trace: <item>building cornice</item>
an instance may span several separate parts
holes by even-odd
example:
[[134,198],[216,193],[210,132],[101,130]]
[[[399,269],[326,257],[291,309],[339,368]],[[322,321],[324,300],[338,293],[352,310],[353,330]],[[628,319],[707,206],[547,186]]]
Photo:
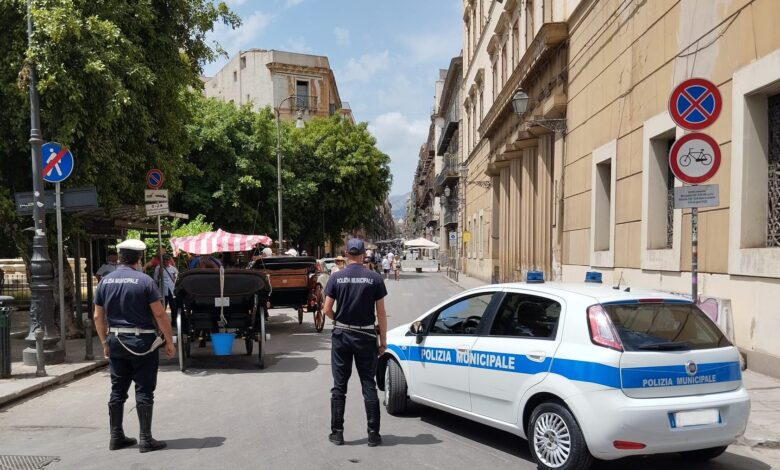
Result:
[[517,88],[528,88],[528,79],[536,74],[546,63],[543,59],[551,53],[556,47],[568,39],[568,25],[564,22],[556,22],[543,24],[531,44],[522,57],[499,94],[490,107],[479,127],[480,134],[484,136],[491,135],[502,121],[504,116],[512,111],[511,99]]

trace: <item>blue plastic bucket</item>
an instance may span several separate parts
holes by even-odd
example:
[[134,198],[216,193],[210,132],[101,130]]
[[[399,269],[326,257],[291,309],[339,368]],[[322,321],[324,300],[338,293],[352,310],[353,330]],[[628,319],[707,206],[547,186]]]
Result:
[[214,354],[217,356],[224,356],[231,355],[232,351],[232,344],[235,337],[235,333],[211,333],[211,342]]

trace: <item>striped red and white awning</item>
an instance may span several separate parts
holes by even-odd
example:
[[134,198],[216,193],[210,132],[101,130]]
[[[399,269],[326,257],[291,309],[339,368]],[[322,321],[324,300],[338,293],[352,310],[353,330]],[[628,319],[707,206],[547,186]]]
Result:
[[230,252],[247,251],[252,249],[258,244],[262,244],[268,246],[272,244],[272,239],[265,235],[253,235],[233,234],[219,229],[214,232],[207,232],[192,236],[180,237],[174,237],[170,239],[170,243],[173,249],[174,256],[178,256],[179,252],[184,251],[192,254],[201,255],[222,252]]

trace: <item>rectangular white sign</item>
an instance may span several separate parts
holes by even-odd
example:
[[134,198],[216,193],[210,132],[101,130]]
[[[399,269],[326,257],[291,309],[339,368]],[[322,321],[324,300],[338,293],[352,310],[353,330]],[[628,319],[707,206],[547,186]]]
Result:
[[717,184],[711,185],[697,185],[677,187],[674,188],[674,209],[701,207],[717,207],[719,204],[719,188]]
[[169,207],[167,202],[160,203],[146,204],[145,209],[146,207],[146,212],[147,216],[162,215],[166,215],[170,212]]
[[145,202],[149,203],[153,203],[168,202],[168,190],[151,190],[147,189],[145,192]]

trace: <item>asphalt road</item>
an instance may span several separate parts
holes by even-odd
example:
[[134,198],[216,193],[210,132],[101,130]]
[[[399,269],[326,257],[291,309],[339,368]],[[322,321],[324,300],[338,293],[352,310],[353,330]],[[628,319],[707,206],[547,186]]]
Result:
[[[109,452],[107,406],[109,378],[106,370],[0,411],[0,455],[27,455],[60,457],[46,469],[120,469],[143,470],[174,469],[333,469],[337,468],[462,469],[534,469],[525,440],[430,408],[416,407],[405,417],[382,416],[383,445],[374,449],[366,447],[365,416],[356,373],[350,382],[345,429],[346,446],[335,447],[326,440],[329,432],[330,343],[328,326],[322,334],[315,333],[310,313],[299,326],[292,310],[273,310],[268,330],[271,335],[265,371],[255,368],[255,356],[212,357],[210,349],[193,349],[192,368],[182,375],[174,361],[165,361],[159,376],[153,430],[156,438],[168,441],[169,450],[140,455],[135,448]],[[439,302],[461,290],[439,274],[406,274],[400,282],[388,281],[389,296],[387,301],[390,327],[407,322]],[[744,447],[733,447],[716,461],[698,466],[687,465],[673,455],[596,464],[593,468],[644,470],[657,469],[765,470],[771,468],[762,454]],[[126,410],[125,429],[129,436],[137,436],[138,427],[131,394]],[[245,346],[237,343],[234,353],[240,354]]]

